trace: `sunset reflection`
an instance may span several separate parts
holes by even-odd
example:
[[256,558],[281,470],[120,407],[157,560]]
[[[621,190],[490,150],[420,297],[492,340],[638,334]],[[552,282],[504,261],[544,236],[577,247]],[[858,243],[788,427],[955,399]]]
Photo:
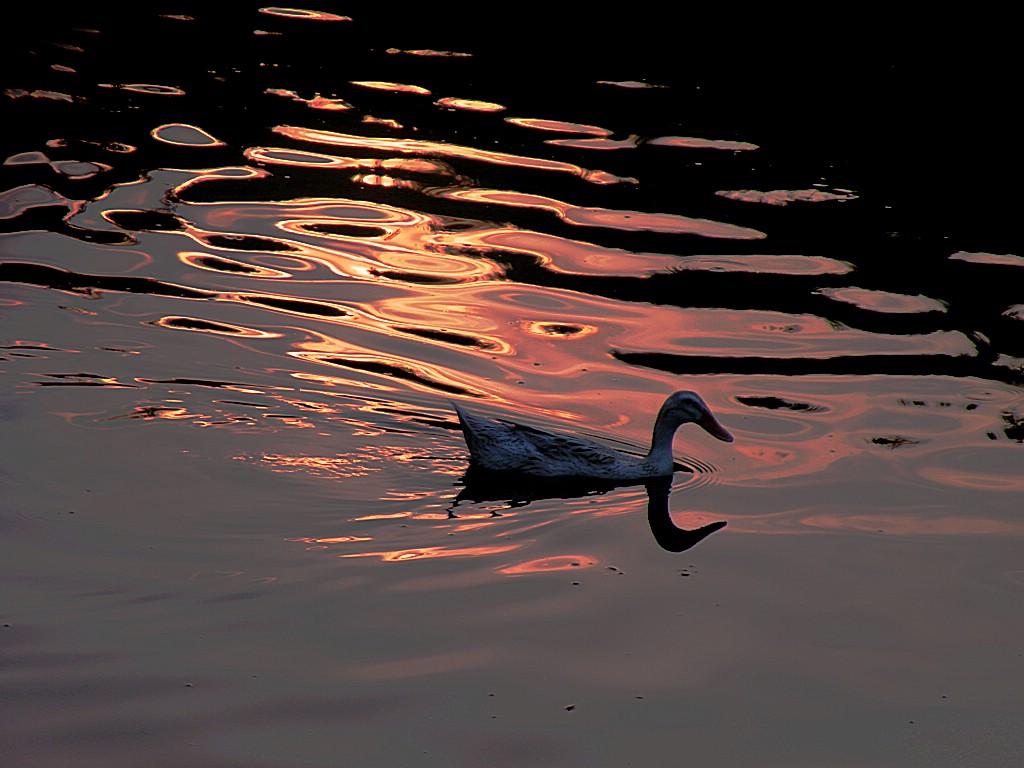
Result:
[[276,126],[274,132],[293,139],[314,143],[404,154],[450,157],[533,170],[567,173],[597,184],[619,183],[626,180],[605,172],[588,170],[574,164],[474,148],[466,146],[426,140],[360,136],[292,126]]
[[541,558],[499,568],[499,572],[506,575],[519,575],[590,568],[597,565],[596,560],[587,556],[579,555],[561,555]]
[[[207,3],[17,3],[6,5],[0,200],[0,689],[4,701],[0,766],[566,766],[1010,767],[1019,758],[1024,615],[1024,255],[1015,167],[1020,46],[1013,19],[977,8],[919,11],[913,35],[860,6],[767,24],[721,7],[709,25],[687,8],[577,5],[543,8],[336,2],[297,7]],[[845,45],[846,17],[859,17],[871,33]],[[956,19],[953,33],[933,34],[933,17]]]
[[503,546],[487,546],[456,548],[435,547],[415,548],[390,551],[367,552],[343,554],[337,557],[346,558],[378,557],[385,562],[403,562],[417,560],[458,557],[470,557],[489,556],[511,551],[519,548],[519,545],[507,545]]

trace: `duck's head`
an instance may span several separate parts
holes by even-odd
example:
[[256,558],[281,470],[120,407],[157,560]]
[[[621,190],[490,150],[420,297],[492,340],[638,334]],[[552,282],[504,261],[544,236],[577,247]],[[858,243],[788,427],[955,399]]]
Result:
[[735,438],[717,420],[699,395],[694,392],[685,390],[676,392],[667,398],[658,415],[658,422],[665,421],[673,428],[685,423],[695,423],[717,439],[731,443]]

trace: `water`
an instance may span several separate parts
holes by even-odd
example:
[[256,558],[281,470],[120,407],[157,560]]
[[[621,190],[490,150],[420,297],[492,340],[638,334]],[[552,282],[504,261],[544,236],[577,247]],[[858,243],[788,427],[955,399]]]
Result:
[[[968,62],[924,57],[911,64],[749,40],[732,26],[681,48],[673,31],[650,22],[509,14],[498,30],[458,17],[356,5],[320,9],[351,20],[241,3],[233,13],[163,8],[56,20],[26,10],[5,76],[0,252],[2,475],[2,747],[5,763],[19,766],[658,765],[1010,766],[1019,764],[1024,438],[1024,252],[1011,218],[1012,180],[996,135],[1008,117],[997,48]],[[497,417],[579,432],[630,450],[645,450],[657,406],[676,389],[697,389],[737,440],[729,445],[684,426],[671,496],[638,485],[589,494],[572,489],[462,489],[467,455],[449,400]],[[722,521],[728,526],[670,552],[678,534]]]

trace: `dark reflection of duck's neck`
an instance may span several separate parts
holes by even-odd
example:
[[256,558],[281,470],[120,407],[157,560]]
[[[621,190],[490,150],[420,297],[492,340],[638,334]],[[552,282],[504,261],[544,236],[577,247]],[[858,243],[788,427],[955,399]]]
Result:
[[[514,473],[492,472],[470,468],[462,479],[464,486],[448,511],[450,517],[456,517],[454,509],[460,502],[505,501],[512,507],[520,507],[542,499],[564,498],[568,499],[607,493],[619,486],[613,483],[564,479],[527,477]],[[648,521],[655,539],[662,548],[671,552],[682,552],[691,548],[708,536],[726,525],[726,521],[718,521],[693,530],[681,529],[672,522],[668,502],[672,486],[672,476],[661,478],[653,478],[644,483],[648,494]]]
[[726,521],[718,521],[696,529],[688,530],[677,527],[672,521],[668,503],[672,482],[671,477],[652,479],[645,484],[648,494],[648,521],[653,535],[658,544],[664,549],[671,552],[681,552],[691,548],[708,536],[726,525]]

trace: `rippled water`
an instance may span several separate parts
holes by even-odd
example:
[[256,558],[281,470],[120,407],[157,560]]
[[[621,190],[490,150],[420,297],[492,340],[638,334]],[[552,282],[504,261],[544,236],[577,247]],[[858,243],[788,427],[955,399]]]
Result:
[[[50,20],[29,12],[4,72],[0,228],[0,417],[3,433],[0,484],[2,749],[17,766],[653,765],[805,766],[1018,766],[1024,533],[1024,250],[1010,214],[1012,179],[985,138],[1009,114],[998,94],[1007,76],[987,57],[952,78],[952,64],[783,55],[771,45],[728,56],[713,40],[680,51],[669,31],[614,18],[578,36],[578,19],[512,15],[500,33],[463,18],[349,4],[315,11],[240,4],[233,14],[170,7]],[[467,452],[450,400],[484,414],[587,435],[630,451],[646,451],[657,407],[674,389],[696,389],[737,440],[721,443],[691,426],[680,430],[673,488],[464,487]]]

